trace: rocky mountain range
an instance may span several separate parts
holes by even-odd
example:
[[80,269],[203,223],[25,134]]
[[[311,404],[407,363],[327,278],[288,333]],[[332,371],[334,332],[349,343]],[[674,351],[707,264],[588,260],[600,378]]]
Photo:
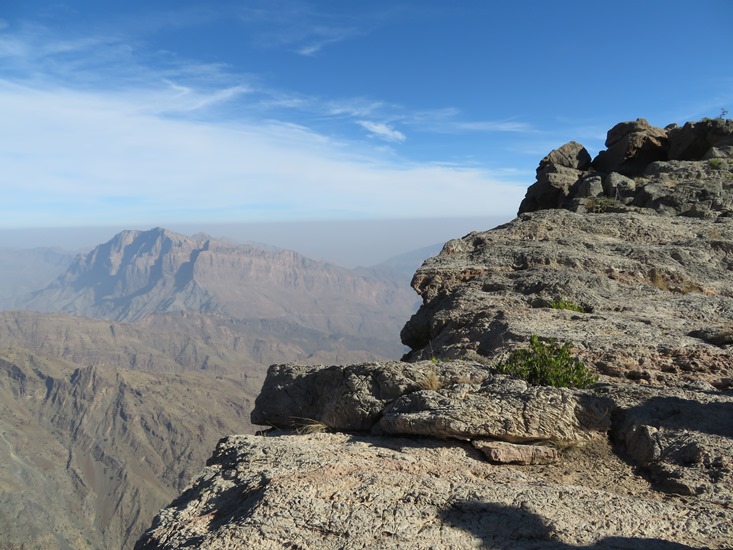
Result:
[[[271,366],[252,413],[253,423],[272,427],[265,437],[234,435],[221,439],[204,470],[154,521],[135,548],[376,548],[594,548],[635,549],[730,548],[733,537],[733,188],[733,120],[716,119],[657,129],[641,119],[620,124],[609,130],[605,149],[593,160],[582,146],[572,141],[543,158],[516,220],[489,231],[476,232],[447,243],[437,257],[427,260],[412,280],[424,303],[402,330],[402,341],[412,349],[400,362],[376,362],[337,366],[285,364]],[[515,351],[527,349],[528,342],[555,342],[599,377],[588,389],[535,385],[497,370]]]
[[414,306],[414,295],[396,281],[311,260],[291,251],[267,249],[250,245],[229,243],[204,236],[188,237],[160,228],[147,231],[124,231],[89,253],[78,257],[64,274],[48,287],[33,294],[23,305],[24,309],[39,311],[58,311],[124,322],[136,322],[155,314],[177,312],[198,312],[242,320],[278,319],[327,334],[384,340],[383,349],[371,348],[372,352],[392,357],[400,345],[394,334]]
[[[235,244],[201,235],[187,237],[160,228],[147,231],[126,231],[76,259],[52,249],[0,254],[5,267],[0,285],[9,297],[2,305],[25,308],[0,313],[0,506],[5,512],[0,517],[3,548],[130,548],[158,510],[187,484],[217,440],[232,432],[255,433],[249,417],[268,365],[285,361],[343,363],[401,356],[405,349],[395,331],[417,306],[399,262],[370,269],[348,270],[267,246]],[[44,287],[23,300],[18,296],[35,287]]]

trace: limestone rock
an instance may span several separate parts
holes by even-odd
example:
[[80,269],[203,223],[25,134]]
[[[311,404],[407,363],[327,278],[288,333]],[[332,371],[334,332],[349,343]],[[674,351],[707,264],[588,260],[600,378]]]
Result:
[[600,390],[617,403],[611,436],[623,449],[629,458],[649,472],[659,488],[672,492],[689,495],[730,506],[733,502],[733,394],[718,392],[703,383],[683,389],[670,388],[663,391],[646,387],[610,387]]
[[256,401],[252,416],[252,423],[283,428],[307,428],[316,424],[322,424],[324,428],[348,431],[369,431],[377,423],[386,405],[403,395],[427,388],[437,388],[463,382],[480,383],[491,375],[487,369],[475,363],[467,362],[433,363],[431,360],[408,365],[402,362],[368,363],[356,365],[338,366],[273,365],[269,368],[266,380]]
[[615,460],[607,447],[598,447],[594,452],[570,451],[586,473],[573,479],[573,484],[562,483],[564,465],[517,466],[489,464],[468,444],[432,440],[349,436],[342,434],[320,434],[305,436],[231,436],[221,440],[206,469],[183,494],[157,516],[151,528],[136,545],[137,550],[187,548],[194,546],[210,550],[228,548],[477,548],[500,549],[640,548],[666,550],[681,548],[726,548],[733,537],[733,512],[726,508],[712,508],[676,498],[659,499],[622,461]]
[[527,194],[520,207],[520,212],[537,210],[543,208],[559,208],[571,192],[571,188],[590,166],[591,158],[586,149],[576,142],[572,141],[553,151],[542,159],[537,170],[537,182],[528,189]]
[[[610,379],[672,384],[701,379],[719,385],[733,374],[733,349],[724,338],[696,337],[711,330],[724,335],[733,325],[733,219],[725,218],[714,223],[699,219],[626,213],[578,214],[563,210],[546,210],[523,215],[509,223],[487,232],[476,232],[446,244],[440,255],[427,260],[414,276],[413,286],[422,296],[424,303],[402,330],[402,341],[413,349],[405,358],[412,361],[434,354],[441,358],[478,356],[490,365],[526,342],[532,334],[574,344],[574,352],[589,366]],[[550,304],[563,299],[580,307],[583,312],[554,309]]]
[[493,463],[530,465],[537,464],[550,464],[559,461],[559,453],[557,449],[550,447],[538,445],[519,445],[501,441],[487,440],[473,440],[472,445],[483,453]]
[[711,147],[733,146],[733,120],[717,118],[704,120],[697,122],[688,122],[681,127],[672,128],[669,132],[669,160],[698,160],[704,157]]
[[554,441],[568,443],[582,441],[605,435],[610,426],[611,403],[582,392],[565,389],[529,386],[523,381],[504,376],[493,376],[477,388],[467,385],[457,385],[443,390],[414,392],[398,399],[384,410],[379,426],[384,433],[420,435],[469,439],[489,437],[512,442]]

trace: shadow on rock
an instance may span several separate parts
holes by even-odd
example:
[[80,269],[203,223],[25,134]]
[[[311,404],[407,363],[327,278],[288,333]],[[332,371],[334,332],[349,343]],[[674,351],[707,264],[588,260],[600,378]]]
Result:
[[623,412],[623,416],[630,419],[634,419],[634,423],[652,425],[669,429],[687,430],[725,437],[733,438],[733,402],[703,402],[671,396],[660,396],[650,398],[642,403]]
[[626,537],[607,537],[590,546],[578,546],[565,543],[556,539],[552,527],[547,525],[542,517],[525,509],[501,504],[476,501],[459,501],[440,512],[441,519],[446,523],[470,533],[481,540],[485,548],[500,549],[577,550],[581,549],[656,550],[690,550],[690,546],[658,539],[646,539]]

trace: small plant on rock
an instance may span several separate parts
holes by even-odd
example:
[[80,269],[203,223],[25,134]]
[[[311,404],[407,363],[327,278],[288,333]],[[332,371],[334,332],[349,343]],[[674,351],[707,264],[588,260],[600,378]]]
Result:
[[553,339],[546,343],[541,341],[537,335],[531,335],[529,348],[518,349],[513,351],[506,360],[499,363],[496,367],[501,373],[515,376],[527,381],[531,385],[584,388],[588,387],[596,383],[599,379],[580,360],[571,353],[572,347],[570,342],[559,346]]
[[431,370],[426,372],[418,382],[421,388],[425,390],[430,390],[437,391],[443,387],[443,382],[439,376],[435,371]]
[[570,300],[564,298],[562,299],[554,300],[550,302],[550,307],[553,309],[560,309],[578,312],[581,313],[587,313],[584,307]]
[[584,205],[587,211],[593,213],[604,213],[609,211],[613,208],[618,206],[618,202],[616,200],[606,197],[588,197],[585,201]]

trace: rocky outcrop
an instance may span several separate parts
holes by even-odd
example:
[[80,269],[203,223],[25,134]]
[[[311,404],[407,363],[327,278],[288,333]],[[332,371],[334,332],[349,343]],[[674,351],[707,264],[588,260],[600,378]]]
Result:
[[681,126],[671,125],[664,129],[653,127],[644,118],[621,123],[609,130],[604,150],[591,162],[589,153],[578,143],[570,142],[552,152],[539,163],[536,183],[530,186],[518,213],[547,209],[564,208],[578,212],[631,211],[650,209],[657,213],[711,219],[733,216],[733,120],[710,119]]
[[290,365],[274,365],[270,369],[252,414],[252,421],[257,424],[299,429],[314,425],[342,431],[370,431],[377,434],[416,435],[469,440],[488,437],[511,442],[549,441],[566,444],[588,440],[606,432],[609,426],[611,402],[582,392],[546,387],[532,387],[523,381],[493,373],[483,365],[462,361],[438,363],[426,362],[412,364],[394,363],[326,367]]
[[[659,130],[640,120],[617,125],[608,133],[607,149],[594,159],[574,141],[543,158],[516,221],[449,242],[417,271],[412,283],[424,302],[400,334],[411,350],[400,362],[334,366],[273,365],[251,416],[271,437],[232,436],[221,440],[207,468],[178,500],[162,511],[138,544],[138,548],[227,547],[231,546],[349,548],[384,547],[539,548],[728,548],[733,537],[733,241],[732,179],[728,155],[733,122],[717,120]],[[528,341],[558,340],[601,379],[589,390],[535,386],[498,372],[495,367]]]
[[671,384],[703,379],[722,389],[730,386],[733,375],[733,347],[725,343],[733,326],[733,217],[712,221],[638,213],[579,214],[563,210],[545,210],[520,215],[516,220],[490,231],[473,233],[447,243],[439,255],[426,261],[414,276],[413,285],[423,297],[423,305],[402,330],[402,341],[413,349],[406,358],[479,356],[491,364],[528,340],[532,334],[574,344],[574,353],[607,378]]
[[521,467],[491,464],[468,444],[435,440],[355,436],[340,433],[268,437],[234,436],[222,439],[203,473],[187,490],[157,517],[149,531],[139,540],[136,549],[214,548],[469,548],[508,549],[523,548],[566,550],[579,548],[673,550],[685,548],[727,548],[733,535],[733,511],[658,495],[622,461],[613,456],[606,443],[568,451],[565,465]]

